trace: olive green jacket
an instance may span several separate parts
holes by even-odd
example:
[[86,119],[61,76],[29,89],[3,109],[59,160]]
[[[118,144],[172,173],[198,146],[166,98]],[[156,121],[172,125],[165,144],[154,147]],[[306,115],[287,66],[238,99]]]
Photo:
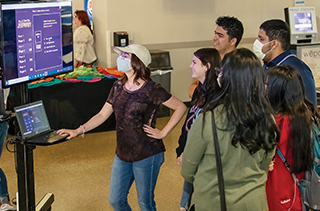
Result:
[[[218,106],[214,111],[221,156],[224,180],[227,207],[228,211],[244,211],[248,210],[257,211],[263,211],[268,210],[265,188],[265,184],[267,177],[267,168],[274,155],[274,152],[266,154],[264,150],[260,150],[251,156],[247,149],[243,149],[240,145],[236,147],[232,146],[231,141],[235,131],[235,127],[228,131],[220,129],[226,128],[226,112],[222,112],[222,106]],[[220,199],[217,175],[214,142],[212,132],[212,112],[207,112],[205,116],[205,125],[203,129],[203,114],[199,115],[193,124],[189,132],[186,146],[183,155],[181,174],[188,181],[194,184],[194,191],[191,201],[191,205],[195,205],[196,211],[220,211]]]

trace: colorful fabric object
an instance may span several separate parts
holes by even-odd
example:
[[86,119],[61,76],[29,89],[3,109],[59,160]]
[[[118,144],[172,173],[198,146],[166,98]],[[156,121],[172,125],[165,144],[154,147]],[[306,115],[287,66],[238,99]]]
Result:
[[107,68],[105,69],[101,67],[97,66],[81,66],[77,68],[75,68],[72,72],[64,74],[59,75],[55,77],[49,77],[45,79],[38,80],[31,83],[28,86],[29,89],[36,88],[42,86],[50,86],[61,83],[66,82],[70,82],[74,83],[79,82],[90,82],[90,83],[99,81],[103,78],[106,78],[110,79],[119,78],[123,77],[124,73],[117,70],[117,67]]

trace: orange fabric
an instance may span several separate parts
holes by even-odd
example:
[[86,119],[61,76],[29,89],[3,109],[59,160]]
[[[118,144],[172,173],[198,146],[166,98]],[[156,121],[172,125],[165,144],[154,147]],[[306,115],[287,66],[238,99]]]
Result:
[[104,69],[101,67],[96,67],[98,72],[105,75],[110,75],[120,78],[118,77],[122,77],[124,74],[124,72],[118,71],[117,67],[108,68]]
[[35,84],[43,82],[49,82],[55,79],[53,78],[55,77],[47,77],[49,78],[42,79],[35,81],[34,81],[29,84]]
[[198,85],[199,81],[197,80],[195,80],[191,83],[193,84],[190,84],[188,92],[188,96],[191,98],[192,98],[194,91]]

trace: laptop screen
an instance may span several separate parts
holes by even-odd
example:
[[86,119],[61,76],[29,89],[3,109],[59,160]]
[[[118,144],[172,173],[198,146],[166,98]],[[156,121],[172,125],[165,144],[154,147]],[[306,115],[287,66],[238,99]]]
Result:
[[44,106],[42,101],[38,101],[24,105],[19,106],[14,108],[16,116],[21,133],[23,139],[27,139],[44,132],[51,130]]

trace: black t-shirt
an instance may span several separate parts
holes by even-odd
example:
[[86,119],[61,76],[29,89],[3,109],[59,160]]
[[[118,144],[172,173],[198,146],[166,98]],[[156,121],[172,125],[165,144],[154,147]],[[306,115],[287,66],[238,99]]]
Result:
[[125,88],[120,81],[116,81],[113,86],[108,97],[107,102],[111,104],[115,115],[116,121],[117,140],[116,155],[122,160],[128,162],[135,162],[147,158],[165,150],[165,148],[162,140],[150,138],[146,134],[143,129],[144,124],[148,125],[154,128],[156,123],[158,106],[171,98],[171,94],[166,91],[161,85],[151,81],[146,81],[140,89],[134,91],[130,91]]

